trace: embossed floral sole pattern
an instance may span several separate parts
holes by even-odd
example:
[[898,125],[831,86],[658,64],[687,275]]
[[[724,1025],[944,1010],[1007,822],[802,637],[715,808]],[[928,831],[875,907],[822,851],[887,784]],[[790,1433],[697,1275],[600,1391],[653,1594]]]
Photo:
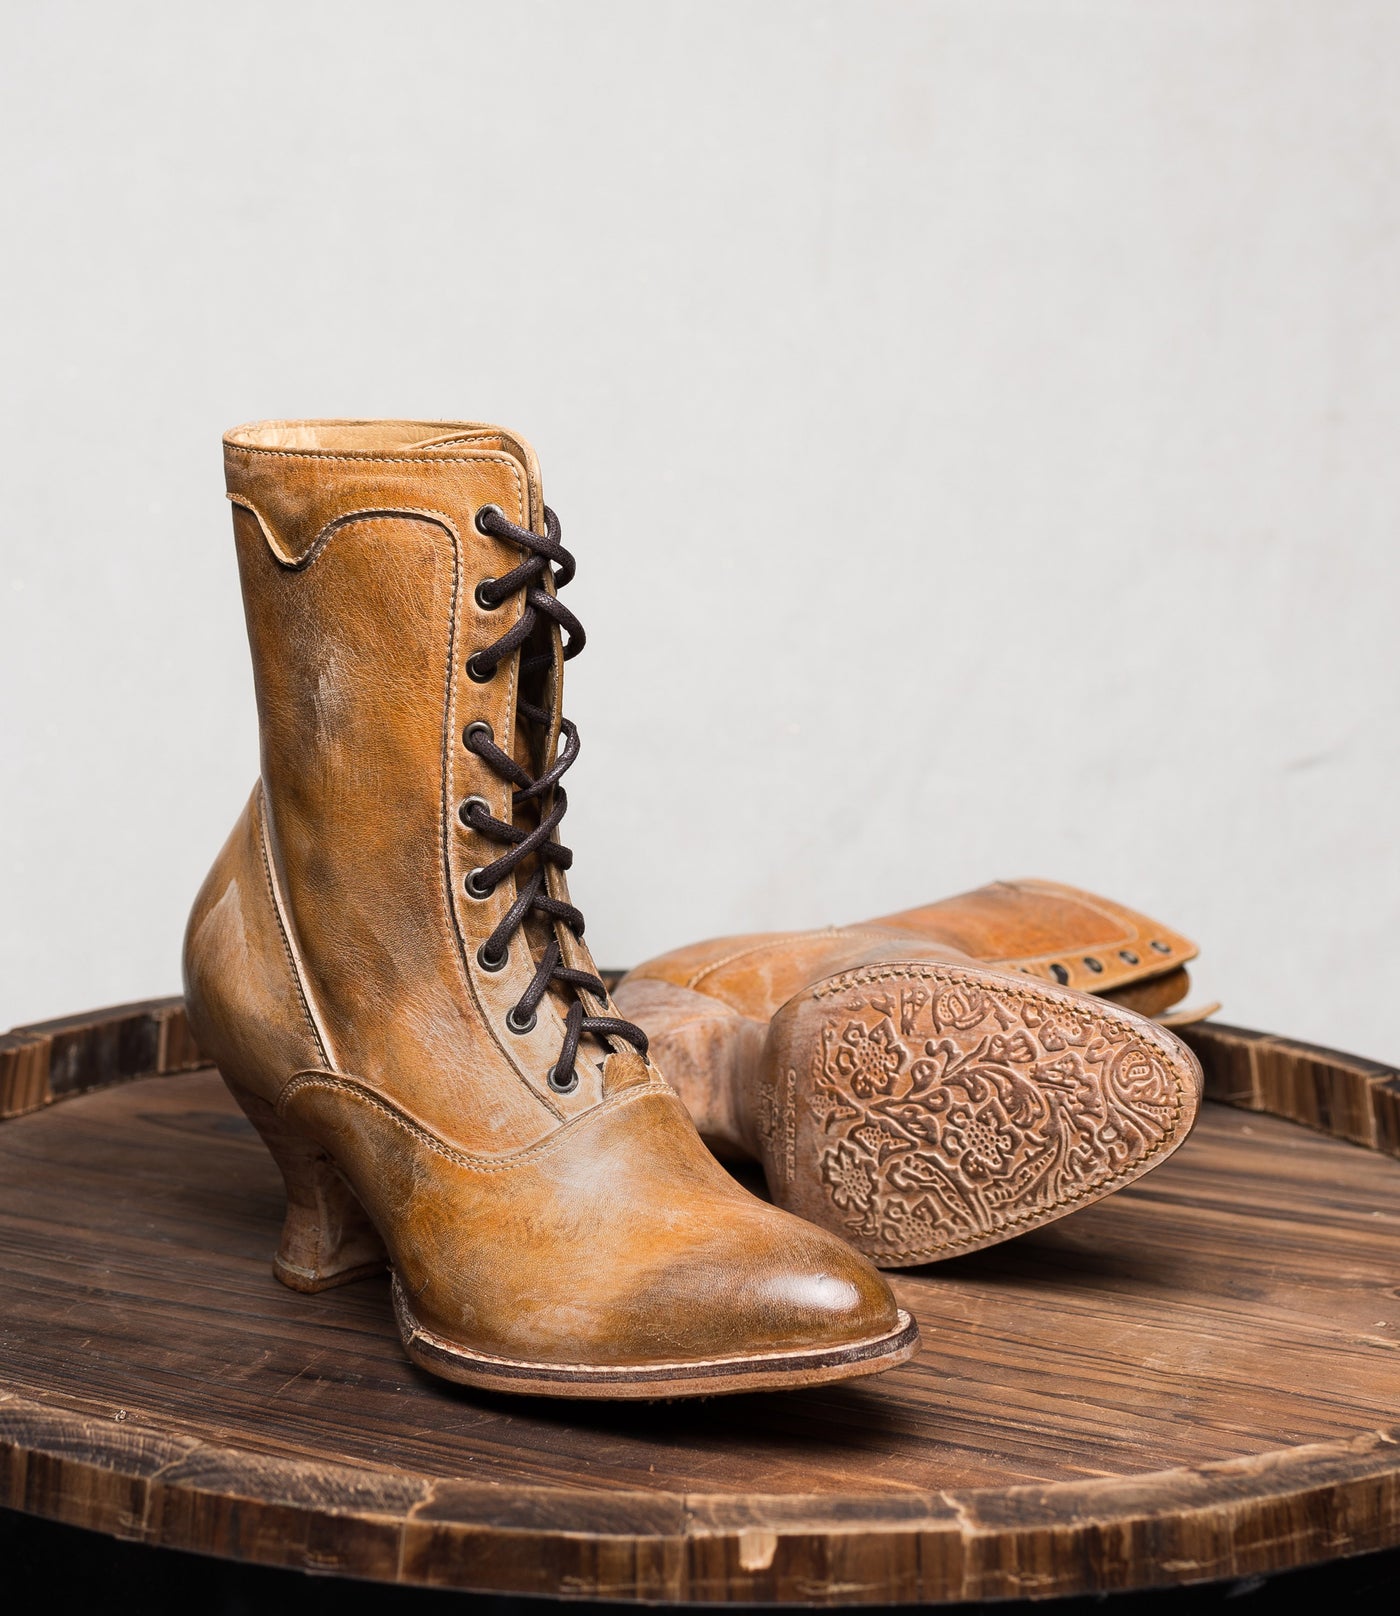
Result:
[[884,1267],[909,1265],[959,1254],[1038,1226],[1120,1187],[1162,1161],[1186,1137],[1198,1109],[1201,1073],[1192,1053],[1173,1036],[1142,1018],[1081,994],[975,968],[910,963],[878,966],[831,978],[785,1008],[774,1021],[760,1103],[759,1129],[770,1187],[778,1203],[841,1234]]

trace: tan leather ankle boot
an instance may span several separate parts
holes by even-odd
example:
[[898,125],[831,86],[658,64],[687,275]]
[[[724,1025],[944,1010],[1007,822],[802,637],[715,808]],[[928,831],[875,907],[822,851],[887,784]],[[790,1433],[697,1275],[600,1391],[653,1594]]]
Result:
[[394,1304],[408,1353],[422,1368],[478,1387],[588,1397],[670,1397],[806,1384],[872,1372],[910,1356],[918,1333],[874,1269],[839,1240],[750,1196],[710,1157],[676,1096],[647,1058],[647,1039],[609,1005],[566,891],[562,777],[578,753],[577,730],[561,715],[562,663],[583,646],[582,630],[556,594],[574,573],[527,444],[495,427],[395,422],[271,422],[231,431],[224,447],[261,724],[262,779],[194,905],[184,955],[189,1021],[284,1172],[289,1210],[275,1272],[297,1290],[318,1291],[392,1263]]
[[[628,972],[614,993],[619,1010],[645,1028],[654,1051],[712,1149],[725,1158],[759,1160],[776,1203],[844,1236],[882,1267],[908,1266],[961,1254],[1039,1226],[1122,1187],[1164,1160],[1187,1137],[1199,1105],[1201,1073],[1188,1048],[1135,1010],[1161,1011],[1185,994],[1194,945],[1168,928],[1106,899],[1045,882],[1004,883],[863,924],[808,932],[719,939],[674,951]],[[1093,997],[1066,984],[1098,985]]]

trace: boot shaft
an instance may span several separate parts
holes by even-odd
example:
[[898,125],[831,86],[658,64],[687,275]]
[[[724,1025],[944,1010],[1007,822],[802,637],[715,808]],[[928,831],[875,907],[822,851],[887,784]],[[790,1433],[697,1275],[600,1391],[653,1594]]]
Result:
[[[257,691],[268,876],[330,1068],[393,1084],[401,1102],[479,1148],[514,1148],[534,1142],[603,1095],[598,1065],[581,1059],[574,1093],[554,1093],[547,1078],[565,1035],[559,993],[544,998],[528,1031],[506,1023],[532,978],[549,925],[516,932],[500,966],[480,948],[517,897],[517,880],[507,875],[487,894],[469,895],[468,876],[502,853],[459,815],[459,806],[475,797],[497,821],[515,822],[512,785],[462,742],[468,726],[486,724],[495,743],[535,773],[555,743],[562,690],[558,628],[543,625],[555,653],[543,698],[556,716],[552,735],[521,721],[520,648],[504,658],[488,678],[473,677],[472,658],[518,624],[527,607],[523,590],[493,606],[478,599],[478,586],[520,564],[521,548],[479,530],[477,514],[493,505],[517,526],[543,529],[539,471],[528,445],[496,429],[468,423],[272,423],[237,429],[225,439],[226,470]],[[586,952],[564,925],[555,927],[568,963],[592,971]],[[562,871],[550,870],[550,893],[567,901]],[[501,1084],[502,1062],[516,1081]]]

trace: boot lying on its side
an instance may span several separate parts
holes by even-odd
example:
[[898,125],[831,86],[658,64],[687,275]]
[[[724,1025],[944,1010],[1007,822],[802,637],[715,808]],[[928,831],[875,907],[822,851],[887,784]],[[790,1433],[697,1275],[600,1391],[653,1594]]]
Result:
[[262,778],[197,898],[185,943],[186,1000],[191,1027],[268,1145],[287,1182],[287,1216],[275,1272],[296,1290],[320,1291],[391,1264],[399,1329],[413,1361],[442,1377],[497,1390],[589,1397],[674,1397],[815,1383],[873,1372],[909,1357],[919,1336],[882,1277],[844,1242],[747,1194],[706,1151],[682,1105],[648,1057],[646,1035],[615,1012],[582,941],[583,919],[568,897],[562,778],[578,753],[577,729],[561,713],[564,661],[583,647],[583,631],[556,594],[574,573],[528,445],[501,430],[467,423],[268,422],[227,435],[226,464],[261,725]]
[[797,933],[719,939],[674,951],[628,972],[614,992],[618,1011],[646,1030],[652,1051],[717,1155],[761,1161],[776,1204],[843,1236],[883,1267],[908,1266],[957,1255],[1035,1228],[1122,1187],[1164,1160],[1185,1139],[1197,1114],[1202,1078],[1195,1057],[1174,1035],[1145,1017],[1165,1010],[1185,994],[1194,946],[1175,932],[1107,900],[1048,882],[1004,883],[860,925]]

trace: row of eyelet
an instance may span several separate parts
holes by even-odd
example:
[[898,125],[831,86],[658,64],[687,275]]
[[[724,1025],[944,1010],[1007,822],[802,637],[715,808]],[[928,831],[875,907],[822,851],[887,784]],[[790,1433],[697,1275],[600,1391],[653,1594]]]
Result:
[[[481,871],[479,867],[469,871],[464,880],[464,888],[468,896],[476,901],[484,901],[490,897],[492,889],[482,887],[478,879]],[[489,722],[478,720],[467,725],[462,732],[463,747],[471,751],[470,740],[475,733],[483,733],[488,740],[494,741],[494,733]],[[459,804],[458,815],[464,826],[469,826],[468,816],[473,806],[479,806],[489,813],[490,804],[478,795],[470,795]],[[484,943],[478,951],[478,962],[484,970],[495,972],[504,968],[508,956],[496,957],[488,954]],[[482,611],[494,609],[482,597],[482,589],[496,580],[486,577],[477,584],[474,599]],[[494,673],[483,675],[473,666],[474,658],[468,658],[465,667],[468,676],[478,683],[487,683]],[[488,511],[501,509],[488,504],[478,510],[474,519],[476,530],[486,535],[480,520]]]
[[[483,971],[494,974],[504,969],[509,959],[508,951],[493,956],[484,941],[477,950],[477,962]],[[463,884],[467,896],[476,901],[488,900],[494,889],[482,886],[480,882],[481,866],[468,871]],[[494,743],[493,727],[483,719],[468,723],[462,733],[463,747],[470,752],[472,735],[480,733]],[[519,1019],[513,1006],[506,1016],[506,1024],[512,1032],[523,1036],[533,1030],[537,1023],[537,1016],[533,1011],[526,1020]],[[489,814],[491,805],[480,795],[469,795],[459,804],[458,813],[461,823],[470,829],[469,813],[477,805]],[[494,611],[500,605],[482,597],[483,591],[497,580],[487,576],[479,581],[474,592],[475,604],[483,611]],[[474,682],[484,684],[494,678],[495,668],[485,673],[474,666],[475,656],[466,660],[465,671]],[[478,510],[474,522],[478,532],[485,532],[481,525],[482,516],[493,510],[504,516],[497,505],[485,505]]]
[[[1060,985],[1067,985],[1070,980],[1070,972],[1066,966],[1058,962],[1050,964],[1048,968],[1053,979]],[[1118,958],[1127,966],[1136,966],[1141,963],[1139,954],[1130,949],[1125,948],[1118,951]],[[1104,973],[1105,968],[1103,962],[1095,956],[1084,956],[1082,963],[1087,969],[1096,975]],[[1153,940],[1149,946],[1159,954],[1168,955],[1172,952],[1172,946],[1160,940]]]
[[[474,592],[474,602],[480,610],[489,612],[497,609],[501,603],[493,603],[483,597],[483,591],[497,580],[493,576],[479,580]],[[475,654],[465,662],[465,670],[472,681],[479,684],[489,683],[494,676],[496,668],[484,672],[475,665]],[[494,511],[505,519],[505,514],[498,505],[488,504],[478,510],[474,519],[474,524],[478,532],[488,536],[481,525],[481,519],[488,512]]]
[[[505,968],[509,954],[491,955],[484,941],[477,951],[477,962],[483,970],[493,974]],[[513,1033],[523,1036],[534,1030],[539,1020],[535,1011],[522,1021],[513,1006],[506,1016],[506,1025]],[[479,880],[481,866],[470,871],[464,879],[464,890],[474,901],[484,901],[490,897],[493,889],[483,887]],[[489,813],[491,805],[479,795],[470,795],[459,804],[458,815],[464,826],[469,826],[469,813],[477,805]],[[470,751],[470,738],[476,732],[484,733],[488,740],[494,741],[494,733],[489,723],[478,719],[463,729],[463,745]],[[479,581],[474,592],[475,604],[483,611],[494,611],[500,605],[483,598],[483,592],[496,579],[488,577]],[[563,1095],[572,1092],[578,1085],[577,1072],[565,1085],[555,1082],[555,1067],[551,1066],[547,1078],[549,1088]],[[474,683],[488,683],[494,676],[495,668],[485,673],[474,667],[474,657],[467,660],[465,670]],[[481,532],[480,518],[486,511],[501,508],[489,505],[478,511],[475,521],[476,528]]]

